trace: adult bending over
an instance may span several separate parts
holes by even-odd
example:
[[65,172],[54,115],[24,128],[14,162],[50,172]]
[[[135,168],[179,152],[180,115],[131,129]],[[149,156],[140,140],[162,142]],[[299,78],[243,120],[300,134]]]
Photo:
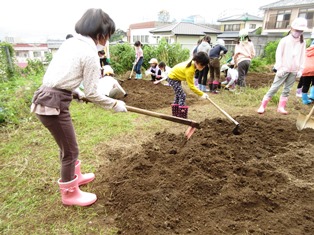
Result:
[[87,206],[95,202],[97,198],[95,194],[81,191],[79,186],[92,181],[95,177],[93,173],[85,174],[81,174],[80,169],[81,161],[78,159],[79,151],[75,133],[69,109],[70,104],[72,100],[72,92],[75,92],[82,82],[86,98],[92,102],[106,109],[112,109],[116,112],[127,112],[125,102],[110,98],[102,94],[97,91],[100,73],[99,55],[96,53],[105,46],[106,42],[115,31],[115,23],[108,15],[100,9],[88,9],[76,24],[75,29],[78,35],[69,40],[64,41],[58,51],[54,56],[44,76],[41,87],[34,94],[31,109],[42,123],[50,132],[54,138],[60,149],[61,177],[58,181],[61,193],[62,203],[66,205],[70,205]]

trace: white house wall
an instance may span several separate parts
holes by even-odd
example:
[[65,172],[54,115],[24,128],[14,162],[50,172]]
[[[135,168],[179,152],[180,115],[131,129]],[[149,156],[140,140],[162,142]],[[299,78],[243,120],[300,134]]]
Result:
[[[277,14],[278,10],[277,9],[275,10],[267,10],[265,13],[264,19],[262,27],[263,27],[262,35],[265,35],[277,33],[283,33],[287,32],[287,29],[266,29],[266,24],[269,20],[271,14]],[[290,21],[298,17],[299,12],[299,8],[294,8],[292,9],[286,9],[291,11]],[[304,32],[311,32],[311,29],[309,29]],[[313,6],[314,8],[314,5]]]
[[157,42],[156,38],[152,36],[154,35],[148,32],[152,30],[155,28],[147,28],[143,29],[134,29],[130,30],[130,43],[134,45],[133,36],[148,36],[148,42],[142,42],[141,40],[141,43],[145,44],[147,43],[152,44],[156,44]]
[[[14,47],[14,50],[16,54],[16,59],[18,63],[27,63],[27,61],[28,59],[33,60],[35,59],[43,62],[45,59],[45,54],[49,51],[48,48],[49,47]],[[39,55],[37,55],[35,56],[34,53]]]

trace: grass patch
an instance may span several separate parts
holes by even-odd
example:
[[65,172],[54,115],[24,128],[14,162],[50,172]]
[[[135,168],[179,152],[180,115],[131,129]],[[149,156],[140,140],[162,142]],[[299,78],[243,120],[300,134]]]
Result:
[[[59,177],[59,163],[58,148],[53,138],[38,120],[35,115],[32,115],[27,122],[21,123],[18,128],[13,127],[2,128],[0,150],[0,172],[1,201],[0,210],[1,214],[0,221],[0,234],[28,234],[29,230],[33,234],[115,234],[116,228],[104,228],[89,224],[93,217],[98,215],[94,213],[92,208],[83,208],[75,207],[65,208],[60,202],[60,196],[58,187],[56,182]],[[76,131],[79,145],[81,151],[80,156],[84,161],[84,169],[92,169],[97,157],[95,150],[95,145],[108,141],[113,138],[135,130],[136,122],[133,120],[138,116],[130,113],[115,113],[101,108],[92,104],[84,104],[72,102],[71,107],[71,113]]]
[[[96,234],[113,235],[118,234],[118,229],[113,226],[105,228],[103,224],[92,223],[93,219],[98,217],[92,207],[64,207],[60,201],[60,195],[57,183],[60,168],[58,148],[53,138],[33,114],[29,114],[29,101],[24,106],[26,119],[18,125],[2,127],[0,135],[0,178],[0,234]],[[84,171],[95,171],[104,157],[97,154],[97,146],[115,143],[118,147],[122,147],[126,144],[122,137],[127,134],[136,140],[144,138],[145,133],[152,133],[162,130],[164,122],[168,123],[170,127],[175,124],[159,119],[133,113],[114,113],[110,110],[105,110],[95,105],[72,102],[70,109],[78,140],[80,151],[80,159],[84,159]],[[262,99],[270,87],[266,87],[258,89],[247,88],[245,92],[240,94],[234,94],[223,90],[220,95],[215,96],[215,102],[237,109],[246,108],[258,108]],[[279,90],[269,105],[277,105],[280,92]],[[31,96],[23,93],[31,91],[25,89],[20,89],[22,98]],[[106,212],[100,216],[107,216]],[[114,143],[114,139],[120,140]]]

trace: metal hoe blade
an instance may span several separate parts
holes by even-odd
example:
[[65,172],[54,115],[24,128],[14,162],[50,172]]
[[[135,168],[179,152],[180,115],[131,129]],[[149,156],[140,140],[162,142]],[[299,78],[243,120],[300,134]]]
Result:
[[186,130],[185,135],[185,139],[182,141],[181,146],[182,147],[184,147],[187,142],[193,134],[195,132],[196,128],[191,126]]
[[239,135],[243,133],[243,129],[242,131],[239,124],[237,125],[236,126],[233,130],[232,133],[235,135]]
[[314,106],[313,106],[309,114],[307,115],[306,116],[299,113],[296,123],[296,126],[298,130],[301,130],[305,128],[310,128],[314,129],[314,121],[311,117],[314,111]]

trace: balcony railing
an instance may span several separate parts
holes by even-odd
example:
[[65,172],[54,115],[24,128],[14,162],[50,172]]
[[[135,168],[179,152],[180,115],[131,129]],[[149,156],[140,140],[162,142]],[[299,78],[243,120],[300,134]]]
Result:
[[289,20],[285,20],[283,21],[267,21],[266,23],[266,27],[264,28],[269,29],[287,29],[289,25]]

